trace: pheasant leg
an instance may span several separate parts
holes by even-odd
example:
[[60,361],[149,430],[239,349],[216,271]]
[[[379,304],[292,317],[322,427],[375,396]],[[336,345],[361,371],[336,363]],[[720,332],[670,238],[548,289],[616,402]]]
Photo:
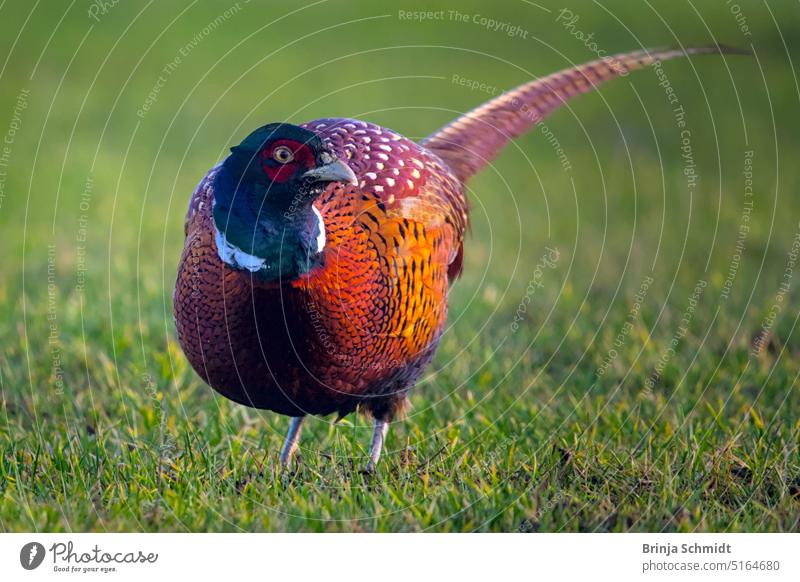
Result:
[[380,458],[384,442],[385,441],[389,426],[386,421],[376,419],[375,422],[370,447],[370,458],[366,467],[366,472],[373,472]]
[[289,429],[281,452],[280,459],[281,465],[286,466],[292,456],[295,452],[298,446],[302,425],[304,417],[292,417],[290,423]]

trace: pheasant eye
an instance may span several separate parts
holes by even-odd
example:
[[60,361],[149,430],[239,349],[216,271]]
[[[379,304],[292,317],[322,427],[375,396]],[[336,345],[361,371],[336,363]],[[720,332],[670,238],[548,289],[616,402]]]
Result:
[[272,155],[273,159],[279,163],[284,164],[291,162],[294,158],[294,154],[291,149],[285,146],[277,146],[274,150]]

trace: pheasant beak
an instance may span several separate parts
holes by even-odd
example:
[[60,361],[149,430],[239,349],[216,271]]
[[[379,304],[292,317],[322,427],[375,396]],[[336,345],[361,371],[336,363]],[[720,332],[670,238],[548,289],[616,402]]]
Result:
[[302,176],[303,178],[310,179],[316,182],[340,182],[346,184],[357,185],[358,181],[357,177],[350,167],[339,159],[332,158],[331,156],[325,156],[322,160],[324,164],[305,172]]

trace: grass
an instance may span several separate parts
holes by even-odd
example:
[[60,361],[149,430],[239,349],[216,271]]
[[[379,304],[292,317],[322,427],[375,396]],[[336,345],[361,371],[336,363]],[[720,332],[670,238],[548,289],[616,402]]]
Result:
[[[243,3],[220,21],[221,5],[118,4],[93,21],[81,6],[34,9],[15,1],[2,7],[0,43],[8,60],[0,76],[0,131],[6,131],[17,107],[21,123],[3,165],[0,238],[4,251],[0,297],[0,523],[1,531],[797,531],[800,521],[798,268],[786,275],[799,215],[797,85],[776,22],[795,61],[800,33],[788,7],[747,6],[748,37],[724,3],[703,3],[703,23],[688,3],[655,3],[653,8],[621,2],[582,6],[572,31],[556,21],[558,6],[463,4],[459,11],[520,25],[530,37],[510,36],[473,23],[408,21],[373,4],[321,3],[259,30],[280,12]],[[452,289],[450,323],[430,373],[414,392],[409,417],[391,428],[387,453],[375,476],[360,474],[370,429],[364,418],[313,419],[302,437],[301,462],[285,473],[276,468],[287,419],[232,404],[218,396],[193,374],[174,339],[170,300],[187,198],[202,174],[251,128],[273,119],[300,121],[326,115],[359,116],[419,138],[490,95],[453,82],[453,74],[504,89],[594,55],[573,32],[591,33],[608,53],[649,45],[708,43],[710,29],[721,42],[755,48],[757,59],[702,57],[663,65],[685,112],[699,183],[689,191],[676,118],[654,71],[643,71],[581,98],[549,119],[546,127],[520,139],[471,184],[473,225],[466,252],[465,277]],[[183,55],[142,117],[136,114],[175,55]],[[752,151],[753,209],[746,211],[745,158]],[[550,137],[554,135],[570,164],[566,171]],[[767,321],[761,351],[752,348]]]

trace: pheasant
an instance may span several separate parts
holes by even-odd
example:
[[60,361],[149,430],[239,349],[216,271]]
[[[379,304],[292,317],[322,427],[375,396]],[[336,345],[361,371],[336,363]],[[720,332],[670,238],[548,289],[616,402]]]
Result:
[[174,296],[174,312],[178,340],[194,370],[216,391],[238,403],[292,417],[280,458],[284,466],[297,449],[304,416],[338,414],[339,419],[358,409],[375,419],[366,470],[375,470],[390,424],[406,407],[407,395],[433,357],[447,318],[448,287],[461,273],[469,207],[463,186],[512,139],[526,133],[573,96],[593,90],[602,82],[657,62],[688,54],[741,52],[723,46],[633,52],[597,60],[524,84],[463,115],[418,143],[373,123],[343,118],[324,118],[299,125],[272,123],[253,131],[204,177],[192,195],[185,221],[185,244],[180,260]]

